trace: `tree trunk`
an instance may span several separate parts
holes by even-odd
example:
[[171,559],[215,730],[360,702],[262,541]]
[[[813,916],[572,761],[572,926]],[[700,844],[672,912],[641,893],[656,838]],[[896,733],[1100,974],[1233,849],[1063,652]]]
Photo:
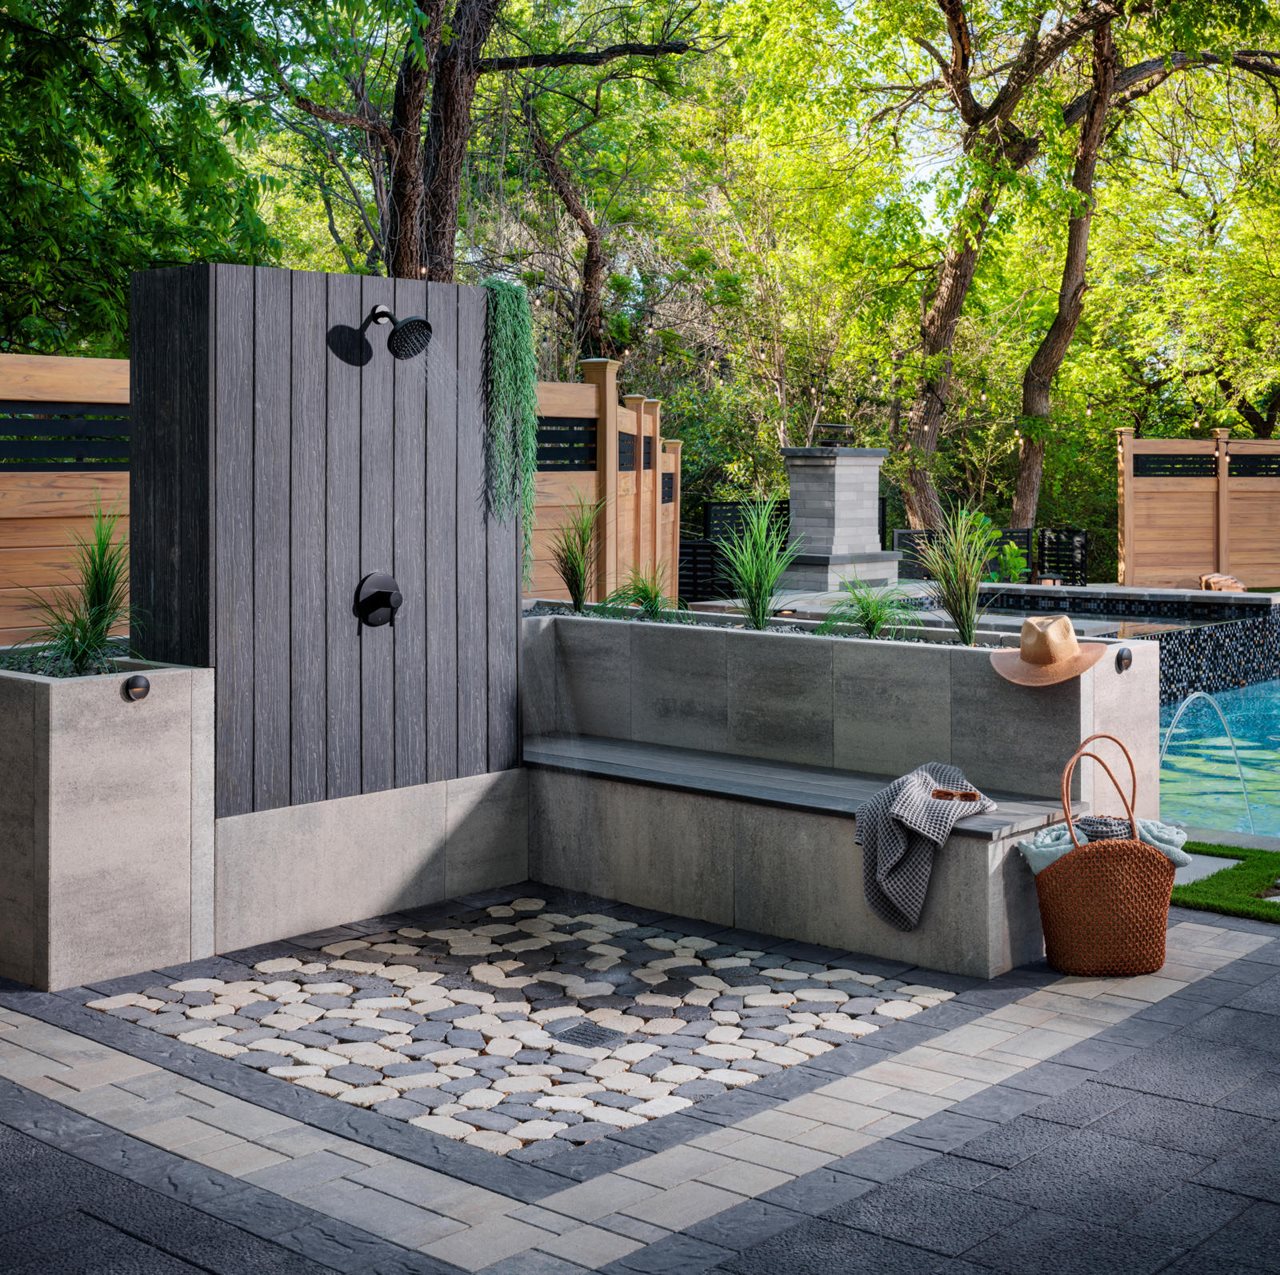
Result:
[[947,252],[939,268],[937,284],[921,319],[921,352],[924,366],[906,422],[904,444],[908,462],[903,497],[909,525],[915,529],[940,527],[943,515],[930,464],[934,454],[951,384],[952,363],[951,352],[959,320],[974,277],[981,243],[994,210],[995,196],[989,189],[976,200],[979,222],[972,230],[962,230],[957,242]]
[[463,167],[471,130],[471,110],[481,69],[480,55],[493,27],[501,0],[457,0],[449,40],[441,45],[434,70],[422,174],[423,196],[422,264],[428,281],[453,282],[455,269],[455,256]]
[[561,160],[558,148],[552,146],[542,132],[531,102],[526,108],[527,125],[535,157],[565,210],[578,226],[586,243],[581,278],[581,290],[575,318],[575,341],[580,357],[597,358],[605,355],[603,308],[606,266],[602,232],[575,188],[571,177]]
[[1093,190],[1098,155],[1105,136],[1106,117],[1118,67],[1110,23],[1094,31],[1093,46],[1092,93],[1079,136],[1072,185],[1080,197],[1079,210],[1070,219],[1057,310],[1053,321],[1029,363],[1022,383],[1022,435],[1012,515],[1013,527],[1034,527],[1042,482],[1045,441],[1051,409],[1051,387],[1067,353],[1083,311],[1090,230],[1094,207]]
[[393,145],[388,148],[389,184],[387,207],[386,265],[389,277],[409,279],[422,277],[422,239],[423,167],[421,129],[429,72],[411,43],[404,53],[396,85],[391,126]]

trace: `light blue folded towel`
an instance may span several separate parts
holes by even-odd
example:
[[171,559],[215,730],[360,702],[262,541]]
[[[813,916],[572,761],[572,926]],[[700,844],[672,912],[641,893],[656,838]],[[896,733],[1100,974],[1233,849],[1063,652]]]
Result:
[[[1037,874],[1074,848],[1066,822],[1040,829],[1032,838],[1017,843],[1033,874]],[[1184,829],[1155,820],[1139,819],[1138,826],[1140,840],[1160,850],[1179,868],[1193,861],[1182,847],[1188,837]]]

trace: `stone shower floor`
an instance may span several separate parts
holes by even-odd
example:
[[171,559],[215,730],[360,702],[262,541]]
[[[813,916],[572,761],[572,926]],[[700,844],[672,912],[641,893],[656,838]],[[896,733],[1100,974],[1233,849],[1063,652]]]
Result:
[[889,978],[903,967],[599,900],[544,891],[485,907],[457,902],[296,938],[265,959],[241,955],[241,978],[179,977],[132,992],[90,1000],[88,1006],[314,1091],[497,1154],[535,1161],[748,1085],[951,998],[951,991]]

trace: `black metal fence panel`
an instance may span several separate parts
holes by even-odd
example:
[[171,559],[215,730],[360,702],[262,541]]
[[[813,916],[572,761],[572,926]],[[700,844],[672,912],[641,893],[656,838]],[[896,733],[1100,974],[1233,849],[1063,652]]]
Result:
[[1035,564],[1037,576],[1058,579],[1065,585],[1084,586],[1088,584],[1088,531],[1078,528],[1041,528],[1038,532]]
[[618,432],[618,451],[619,457],[618,466],[619,472],[634,472],[636,468],[636,434],[623,431]]
[[1133,473],[1135,478],[1173,477],[1178,478],[1215,478],[1218,471],[1217,457],[1211,453],[1162,453],[1136,453],[1133,457]]
[[539,471],[580,472],[594,471],[597,467],[597,422],[593,419],[545,417],[539,417],[537,439],[537,467]]
[[721,547],[716,541],[682,536],[680,543],[678,586],[680,599],[687,603],[701,602],[720,598],[725,595],[723,576],[723,555]]
[[41,403],[0,402],[0,465],[6,472],[54,469],[63,470],[124,471],[128,469],[130,454],[130,412],[129,407],[79,403]]

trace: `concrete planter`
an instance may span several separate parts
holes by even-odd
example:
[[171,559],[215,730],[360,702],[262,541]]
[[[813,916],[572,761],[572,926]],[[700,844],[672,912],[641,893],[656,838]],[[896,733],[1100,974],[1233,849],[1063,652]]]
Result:
[[199,907],[213,895],[213,670],[147,666],[151,692],[142,702],[127,702],[120,691],[127,672],[64,680],[5,671],[0,676],[0,975],[50,991],[185,961],[207,952],[212,926]]
[[[1116,734],[1132,749],[1139,776],[1139,814],[1158,814],[1159,648],[1155,642],[1132,642],[1132,667],[1122,675],[1106,657],[1080,678],[1042,690],[1014,686],[993,672],[988,649],[927,643],[820,637],[697,625],[669,625],[558,616],[526,618],[524,636],[526,690],[523,706],[526,734],[582,734],[677,746],[893,777],[931,760],[958,764],[978,787],[1049,798],[1058,796],[1062,766],[1081,739],[1098,731]],[[1086,803],[1094,796],[1095,768],[1082,765],[1077,776],[1077,792]],[[1104,777],[1098,791],[1114,806]]]

